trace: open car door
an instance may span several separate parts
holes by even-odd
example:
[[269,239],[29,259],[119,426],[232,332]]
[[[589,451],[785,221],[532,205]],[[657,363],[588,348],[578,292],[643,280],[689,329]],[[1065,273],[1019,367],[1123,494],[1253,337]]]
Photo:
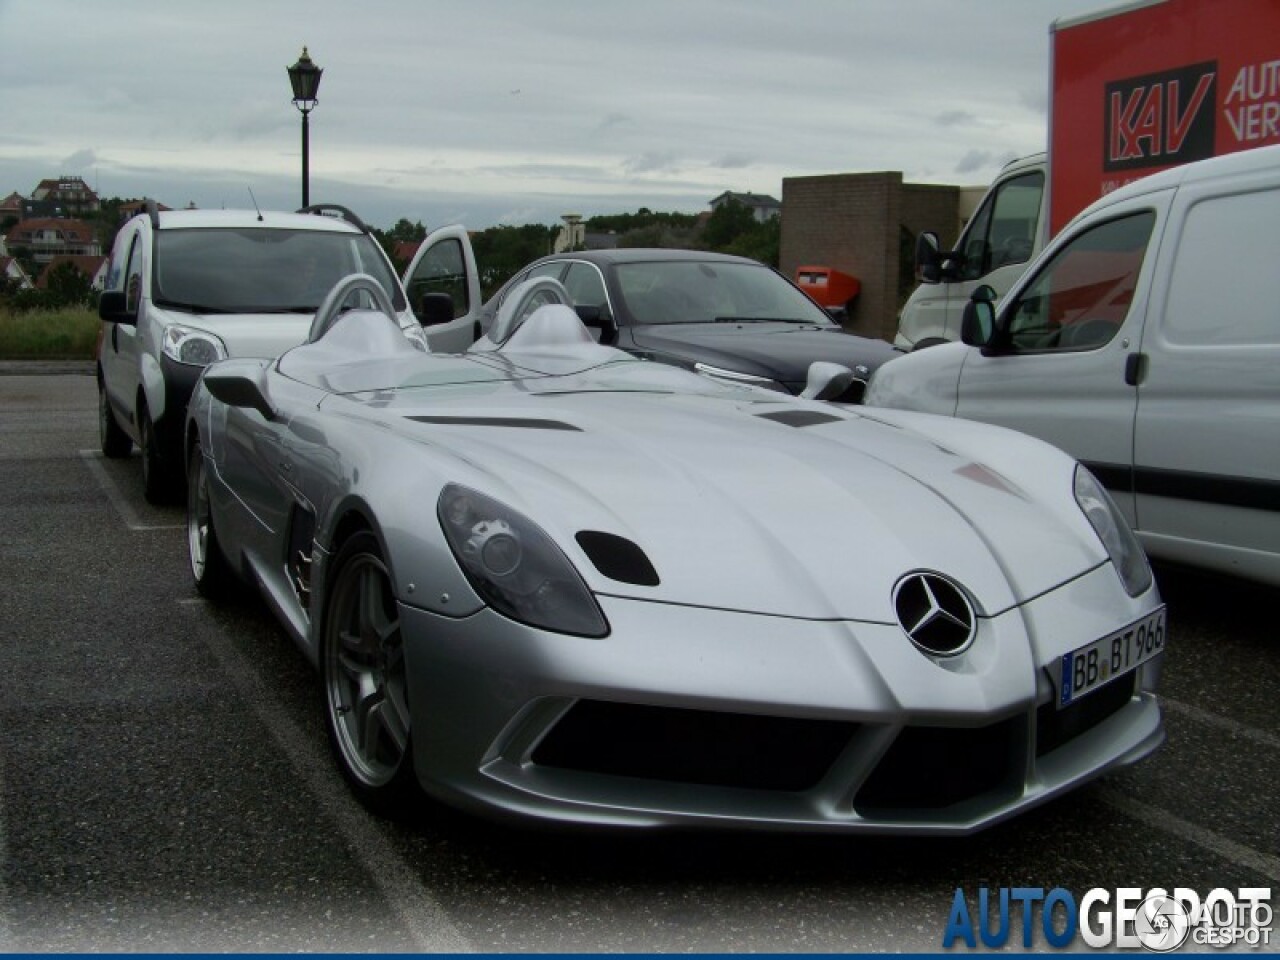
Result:
[[466,228],[460,225],[451,225],[434,230],[422,244],[404,274],[403,281],[410,305],[420,323],[424,320],[423,297],[429,293],[444,293],[449,295],[453,303],[453,319],[447,322],[435,322],[423,328],[433,352],[463,352],[479,337],[478,316],[481,305],[481,292],[476,262]]

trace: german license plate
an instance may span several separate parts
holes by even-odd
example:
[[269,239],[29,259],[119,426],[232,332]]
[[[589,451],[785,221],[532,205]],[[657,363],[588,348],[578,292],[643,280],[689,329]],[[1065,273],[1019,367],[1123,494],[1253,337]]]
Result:
[[1083,646],[1061,658],[1061,674],[1059,707],[1065,707],[1114,679],[1127,673],[1163,651],[1165,642],[1165,607],[1161,606],[1158,610],[1131,625],[1112,634]]

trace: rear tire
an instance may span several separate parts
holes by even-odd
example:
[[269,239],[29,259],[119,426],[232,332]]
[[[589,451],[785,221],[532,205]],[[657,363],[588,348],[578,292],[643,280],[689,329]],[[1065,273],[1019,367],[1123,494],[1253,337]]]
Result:
[[108,458],[115,459],[127,457],[131,452],[133,444],[132,439],[116,422],[104,384],[100,379],[98,384],[99,402],[100,445],[103,455]]
[[222,551],[214,526],[209,499],[207,465],[198,439],[193,445],[188,461],[187,534],[190,568],[196,589],[204,597],[215,600],[225,596],[234,579],[234,574]]
[[332,581],[328,584],[320,652],[326,723],[330,741],[341,771],[359,800],[371,811],[388,817],[403,814],[413,799],[421,799],[414,768],[405,654],[397,607],[390,576],[375,535],[363,531],[349,538],[334,560]]

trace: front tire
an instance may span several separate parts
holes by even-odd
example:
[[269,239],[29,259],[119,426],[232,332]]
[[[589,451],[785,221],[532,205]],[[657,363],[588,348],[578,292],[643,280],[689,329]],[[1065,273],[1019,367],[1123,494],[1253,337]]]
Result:
[[400,814],[418,791],[413,761],[405,650],[391,578],[375,535],[362,531],[349,539],[335,558],[322,630],[321,667],[327,726],[331,744],[343,774],[362,803],[378,814]]
[[140,448],[142,463],[144,497],[150,504],[163,505],[170,503],[174,498],[174,484],[169,466],[161,455],[154,425],[145,406],[139,409],[139,424]]
[[188,463],[187,532],[190,568],[197,591],[207,599],[219,599],[225,595],[234,578],[234,574],[223,553],[214,527],[208,493],[208,468],[199,440],[193,444]]
[[115,459],[126,457],[130,454],[133,444],[131,438],[117,423],[112,412],[108,395],[103,383],[100,379],[98,384],[99,404],[100,449],[105,457]]

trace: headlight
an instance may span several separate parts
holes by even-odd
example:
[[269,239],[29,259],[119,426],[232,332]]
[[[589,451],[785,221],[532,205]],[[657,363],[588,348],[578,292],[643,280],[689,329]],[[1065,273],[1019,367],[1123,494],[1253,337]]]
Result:
[[783,385],[777,381],[769,378],[722,368],[699,362],[695,362],[694,367],[695,371],[711,378],[741,385],[749,385],[785,393],[789,393]]
[[220,339],[207,332],[174,324],[165,329],[163,344],[163,351],[165,355],[180,363],[198,366],[206,366],[217,360],[226,358],[229,354]]
[[1152,575],[1145,553],[1113,500],[1091,472],[1081,465],[1077,465],[1074,482],[1075,499],[1103,544],[1128,594],[1135,597],[1146,591],[1152,583]]
[[438,516],[452,552],[475,591],[499,612],[522,623],[562,633],[593,637],[606,636],[609,627],[600,608],[573,565],[546,533],[524,516],[487,496],[452,483],[444,488],[438,501]]

